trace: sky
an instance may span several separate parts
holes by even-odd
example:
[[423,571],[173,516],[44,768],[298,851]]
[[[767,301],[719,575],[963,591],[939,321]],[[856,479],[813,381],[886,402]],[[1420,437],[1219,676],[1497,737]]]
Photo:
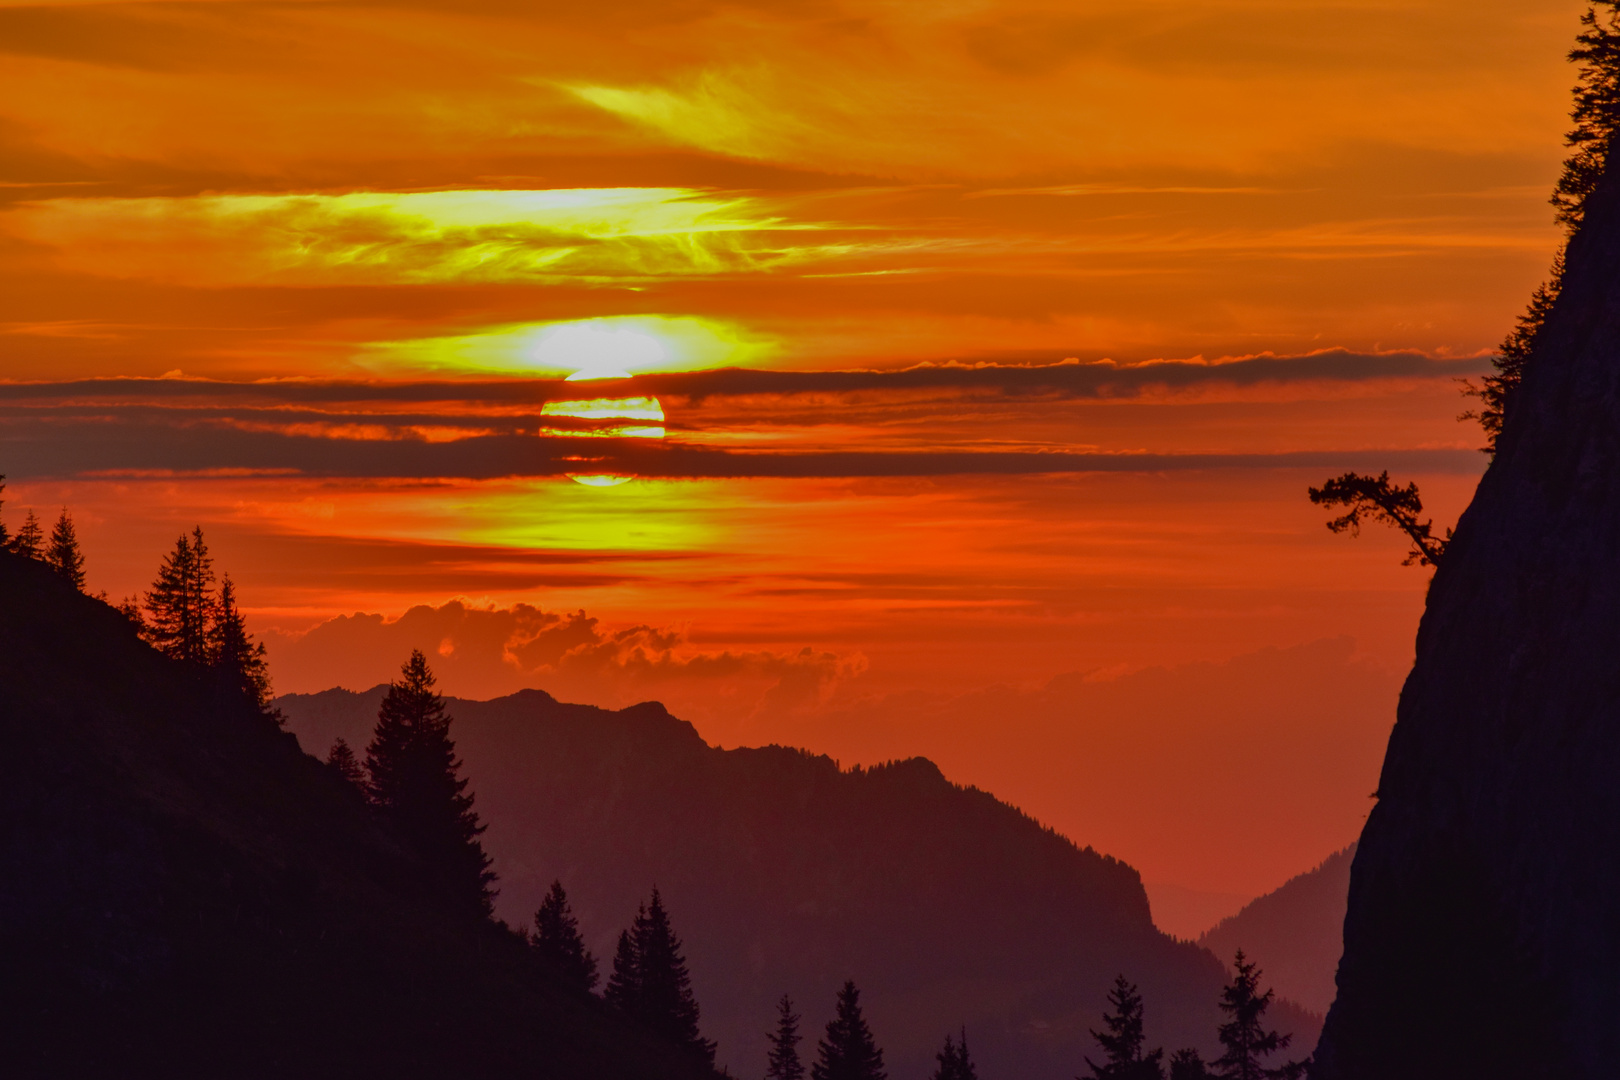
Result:
[[1580,4],[1549,0],[1093,0],[977,2],[614,0],[581,6],[430,0],[16,4],[0,0],[0,455],[8,524],[70,508],[85,543],[91,587],[116,599],[141,591],[180,531],[200,524],[269,652],[278,692],[374,686],[422,647],[450,693],[483,698],[529,686],[612,707],[656,697],[718,745],[798,744],[851,765],[919,754],[1166,885],[1250,896],[1268,890],[1354,839],[1367,811],[1428,583],[1391,532],[1331,536],[1304,489],[1348,468],[1417,481],[1438,526],[1455,522],[1486,462],[1458,380],[1479,377],[1561,240],[1546,201],[1561,162]]

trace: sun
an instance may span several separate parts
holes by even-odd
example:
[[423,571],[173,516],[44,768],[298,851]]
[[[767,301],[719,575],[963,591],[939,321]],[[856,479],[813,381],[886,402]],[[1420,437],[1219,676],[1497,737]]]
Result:
[[[539,429],[541,436],[662,439],[665,435],[665,412],[657,398],[650,396],[613,396],[609,390],[613,381],[630,377],[630,369],[654,366],[665,357],[665,349],[653,336],[625,328],[607,328],[585,324],[564,328],[547,339],[542,346],[551,361],[567,359],[566,365],[577,368],[567,381],[588,384],[594,395],[545,402],[541,416],[550,422]],[[616,486],[634,478],[621,473],[568,473],[575,482],[594,487]]]

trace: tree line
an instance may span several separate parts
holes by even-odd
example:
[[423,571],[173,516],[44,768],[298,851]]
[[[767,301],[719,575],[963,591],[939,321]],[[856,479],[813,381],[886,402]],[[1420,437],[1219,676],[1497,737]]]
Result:
[[[211,669],[224,684],[247,699],[264,714],[280,722],[281,717],[270,708],[271,688],[265,647],[248,632],[230,575],[217,576],[200,526],[179,537],[174,550],[164,558],[152,587],[139,596],[126,598],[116,606],[143,639],[169,657]],[[32,508],[14,535],[0,519],[0,550],[42,562],[74,589],[86,592],[86,562],[71,514],[65,506],[48,536]],[[5,477],[0,474],[0,497],[5,491]],[[98,597],[107,602],[105,590]]]
[[1105,1031],[1091,1031],[1102,1051],[1102,1064],[1085,1059],[1092,1076],[1076,1080],[1296,1080],[1305,1075],[1310,1061],[1288,1061],[1272,1066],[1262,1060],[1287,1049],[1293,1037],[1267,1028],[1264,1016],[1274,997],[1272,989],[1260,990],[1261,970],[1237,950],[1232,981],[1224,988],[1218,1005],[1229,1019],[1217,1026],[1217,1037],[1224,1053],[1208,1063],[1194,1047],[1175,1051],[1166,1070],[1163,1049],[1145,1050],[1144,1003],[1138,989],[1121,973],[1107,997],[1112,1010],[1103,1015]]
[[[1533,366],[1540,337],[1562,291],[1566,250],[1583,225],[1587,203],[1608,171],[1620,125],[1620,0],[1594,0],[1581,19],[1582,28],[1569,55],[1578,72],[1571,115],[1574,124],[1564,139],[1571,150],[1550,198],[1556,222],[1564,229],[1564,238],[1553,258],[1547,279],[1534,290],[1527,307],[1491,357],[1493,372],[1476,383],[1463,379],[1462,393],[1479,401],[1457,419],[1479,422],[1487,440],[1482,450],[1494,458],[1528,368]],[[1312,504],[1346,508],[1347,512],[1327,523],[1329,531],[1357,536],[1363,522],[1379,522],[1403,532],[1411,545],[1402,565],[1438,565],[1453,534],[1435,535],[1432,521],[1422,520],[1423,508],[1417,485],[1392,482],[1387,471],[1376,477],[1349,471],[1307,491]]]

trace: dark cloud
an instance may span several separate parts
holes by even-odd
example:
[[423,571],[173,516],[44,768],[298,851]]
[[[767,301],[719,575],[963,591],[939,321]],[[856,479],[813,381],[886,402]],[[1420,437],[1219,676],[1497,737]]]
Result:
[[1477,452],[1454,449],[1303,451],[1273,453],[1124,453],[1054,450],[1014,451],[734,451],[653,440],[548,438],[525,434],[481,435],[442,443],[415,438],[332,438],[198,422],[171,424],[109,415],[67,418],[10,414],[0,435],[0,466],[15,479],[99,475],[268,473],[320,477],[485,479],[611,473],[663,478],[866,477],[1104,472],[1150,472],[1236,468],[1395,469],[1426,472],[1477,472],[1481,462]]
[[[1192,359],[1123,364],[1107,360],[1045,364],[931,364],[899,369],[796,371],[732,368],[639,375],[616,386],[628,393],[649,393],[696,400],[726,396],[933,390],[1106,399],[1207,385],[1249,386],[1307,381],[1363,382],[1376,379],[1465,377],[1489,371],[1489,357],[1439,358],[1415,351],[1364,353],[1335,349],[1290,356],[1267,354],[1215,362]],[[560,379],[528,378],[395,382],[289,380],[238,383],[196,379],[113,379],[0,384],[0,401],[93,400],[213,400],[275,404],[458,402],[473,404],[541,403],[552,398],[577,395],[581,387]]]

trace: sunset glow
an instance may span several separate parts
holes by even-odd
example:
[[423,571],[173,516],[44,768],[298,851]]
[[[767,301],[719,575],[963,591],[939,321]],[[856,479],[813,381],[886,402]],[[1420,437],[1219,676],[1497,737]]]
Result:
[[[715,744],[794,744],[856,764],[919,754],[1159,882],[1255,896],[1355,839],[1367,809],[1428,583],[1392,534],[1332,537],[1304,489],[1348,468],[1416,479],[1437,524],[1453,524],[1486,463],[1457,380],[1480,377],[1560,240],[1545,199],[1561,162],[1577,2],[1077,2],[456,4],[0,3],[0,456],[8,518],[71,506],[87,551],[91,589],[118,598],[144,589],[179,531],[201,523],[269,654],[277,691],[366,688],[398,671],[400,643],[419,632],[449,693],[485,697],[528,687],[615,707],[658,698]],[[1235,832],[1257,802],[1276,806],[1277,829],[1260,839]],[[1353,687],[1324,705],[1313,678]]]

